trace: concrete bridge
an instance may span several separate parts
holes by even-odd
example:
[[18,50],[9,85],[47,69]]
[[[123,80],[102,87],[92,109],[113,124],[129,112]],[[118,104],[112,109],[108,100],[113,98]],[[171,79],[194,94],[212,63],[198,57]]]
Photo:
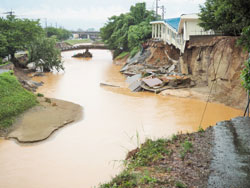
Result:
[[100,32],[98,31],[71,31],[72,35],[73,33],[74,38],[78,38],[91,39],[93,40],[100,39]]
[[70,51],[74,50],[87,49],[98,49],[105,50],[109,50],[108,46],[101,44],[102,45],[98,44],[92,44],[90,45],[81,45],[75,46],[65,47],[61,47],[60,50],[63,51]]

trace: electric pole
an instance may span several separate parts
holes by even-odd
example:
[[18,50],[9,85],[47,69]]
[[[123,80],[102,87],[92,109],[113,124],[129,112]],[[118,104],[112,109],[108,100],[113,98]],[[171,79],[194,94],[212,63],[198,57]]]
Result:
[[165,8],[163,4],[162,6],[159,7],[162,9],[162,18],[164,21],[165,14],[164,16],[165,12]]
[[11,8],[11,11],[7,12],[4,12],[4,14],[8,14],[9,16],[13,16],[14,14],[14,10],[13,12]]
[[158,10],[159,6],[158,5],[158,1],[159,1],[161,0],[156,0],[156,20],[158,16]]

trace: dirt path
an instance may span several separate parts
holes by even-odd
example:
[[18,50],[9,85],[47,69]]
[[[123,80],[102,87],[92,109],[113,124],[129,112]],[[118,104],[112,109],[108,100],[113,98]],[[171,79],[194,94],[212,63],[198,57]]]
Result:
[[39,98],[40,105],[34,107],[30,109],[17,118],[16,122],[14,123],[12,131],[7,135],[6,139],[14,139],[21,143],[32,143],[42,141],[46,139],[50,136],[56,131],[66,125],[78,120],[82,117],[82,107],[79,105],[73,103],[55,99]]

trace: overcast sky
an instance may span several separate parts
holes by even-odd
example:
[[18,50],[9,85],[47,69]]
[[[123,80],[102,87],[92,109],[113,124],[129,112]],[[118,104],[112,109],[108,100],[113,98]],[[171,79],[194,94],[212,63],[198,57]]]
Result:
[[[72,30],[76,30],[79,28],[83,29],[94,28],[97,30],[104,25],[108,18],[114,15],[118,15],[129,11],[130,6],[138,2],[146,2],[148,9],[152,10],[155,6],[155,0],[143,0],[145,1],[137,0],[0,0],[0,15],[2,18],[5,14],[1,14],[12,9],[19,18],[25,18],[40,19],[44,27],[46,18],[48,25],[59,26]],[[166,9],[165,18],[177,17],[183,14],[191,13],[195,13],[199,12],[199,4],[203,5],[206,0],[159,0],[159,6],[164,5]]]

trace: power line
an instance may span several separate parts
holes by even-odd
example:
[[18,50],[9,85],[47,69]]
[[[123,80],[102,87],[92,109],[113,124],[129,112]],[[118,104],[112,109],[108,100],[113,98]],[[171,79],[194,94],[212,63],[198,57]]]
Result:
[[211,87],[210,90],[207,101],[206,100],[206,104],[200,121],[199,127],[201,127],[201,125],[203,121],[205,114],[205,113],[207,109],[208,104],[210,99],[210,95],[211,96],[214,85],[214,84],[217,80],[217,76],[219,68],[221,63],[225,48],[225,46],[224,46],[221,57],[219,63],[217,67],[217,69],[215,73],[215,81],[213,82]]

